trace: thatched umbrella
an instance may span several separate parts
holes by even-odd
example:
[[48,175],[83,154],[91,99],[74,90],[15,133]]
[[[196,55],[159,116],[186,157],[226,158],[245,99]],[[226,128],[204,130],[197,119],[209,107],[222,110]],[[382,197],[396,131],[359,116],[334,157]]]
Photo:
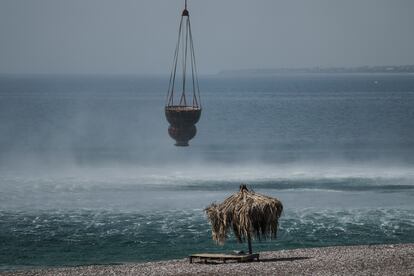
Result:
[[227,198],[220,204],[213,203],[205,209],[209,220],[212,226],[212,237],[218,244],[224,244],[228,231],[232,228],[236,237],[239,242],[243,242],[247,240],[249,249],[249,254],[252,254],[251,237],[258,239],[267,238],[276,238],[277,233],[278,221],[281,215],[283,208],[282,203],[277,199],[256,193],[247,189],[246,185],[241,185],[239,192]]

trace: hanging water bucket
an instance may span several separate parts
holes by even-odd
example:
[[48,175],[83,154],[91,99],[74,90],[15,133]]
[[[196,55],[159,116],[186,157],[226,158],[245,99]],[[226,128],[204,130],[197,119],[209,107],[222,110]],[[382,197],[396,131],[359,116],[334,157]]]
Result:
[[[165,108],[165,115],[170,125],[168,130],[169,134],[176,142],[175,146],[189,146],[188,141],[195,137],[197,130],[195,125],[200,119],[202,109],[201,105],[199,85],[194,49],[189,12],[187,9],[187,1],[185,1],[185,7],[182,13],[178,33],[178,39],[174,55],[172,72],[171,72]],[[182,73],[180,80],[176,73],[181,71]],[[181,63],[181,70],[177,70]]]

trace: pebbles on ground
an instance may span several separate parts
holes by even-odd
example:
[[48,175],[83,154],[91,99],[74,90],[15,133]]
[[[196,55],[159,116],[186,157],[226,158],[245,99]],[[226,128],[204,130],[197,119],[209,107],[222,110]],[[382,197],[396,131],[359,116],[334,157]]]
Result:
[[247,263],[206,264],[196,263],[190,264],[187,259],[134,264],[112,265],[86,266],[50,269],[46,269],[6,272],[0,274],[5,275],[78,275],[199,275],[318,275],[414,275],[414,244],[400,244],[397,245],[340,246],[336,247],[314,248],[287,250],[260,253],[260,261]]

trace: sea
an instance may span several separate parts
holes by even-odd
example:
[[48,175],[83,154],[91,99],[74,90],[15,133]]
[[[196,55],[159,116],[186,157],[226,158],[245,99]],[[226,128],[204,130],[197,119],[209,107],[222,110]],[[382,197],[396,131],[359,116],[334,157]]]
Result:
[[253,242],[253,251],[273,251],[296,248],[351,245],[414,243],[414,74],[383,73],[369,74],[312,73],[308,74],[286,74],[275,75],[233,76],[218,75],[200,76],[200,85],[203,110],[197,134],[188,147],[176,147],[168,134],[164,110],[168,81],[168,76],[97,75],[0,75],[0,270],[141,262],[183,258],[192,253],[246,251],[247,245],[238,243],[230,231],[224,247],[214,243],[204,209],[213,202],[219,202],[237,192],[242,182],[256,192],[275,197],[282,201],[284,208],[280,221],[277,239]]

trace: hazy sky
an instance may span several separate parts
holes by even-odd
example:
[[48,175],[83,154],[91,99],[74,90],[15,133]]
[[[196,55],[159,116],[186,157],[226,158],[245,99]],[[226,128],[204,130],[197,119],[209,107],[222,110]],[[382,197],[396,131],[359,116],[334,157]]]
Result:
[[[336,66],[414,64],[414,1],[410,0],[246,0],[189,0],[193,31],[199,68],[201,73],[215,73],[224,69]],[[169,73],[177,34],[179,17],[184,0],[0,0],[0,73]]]

